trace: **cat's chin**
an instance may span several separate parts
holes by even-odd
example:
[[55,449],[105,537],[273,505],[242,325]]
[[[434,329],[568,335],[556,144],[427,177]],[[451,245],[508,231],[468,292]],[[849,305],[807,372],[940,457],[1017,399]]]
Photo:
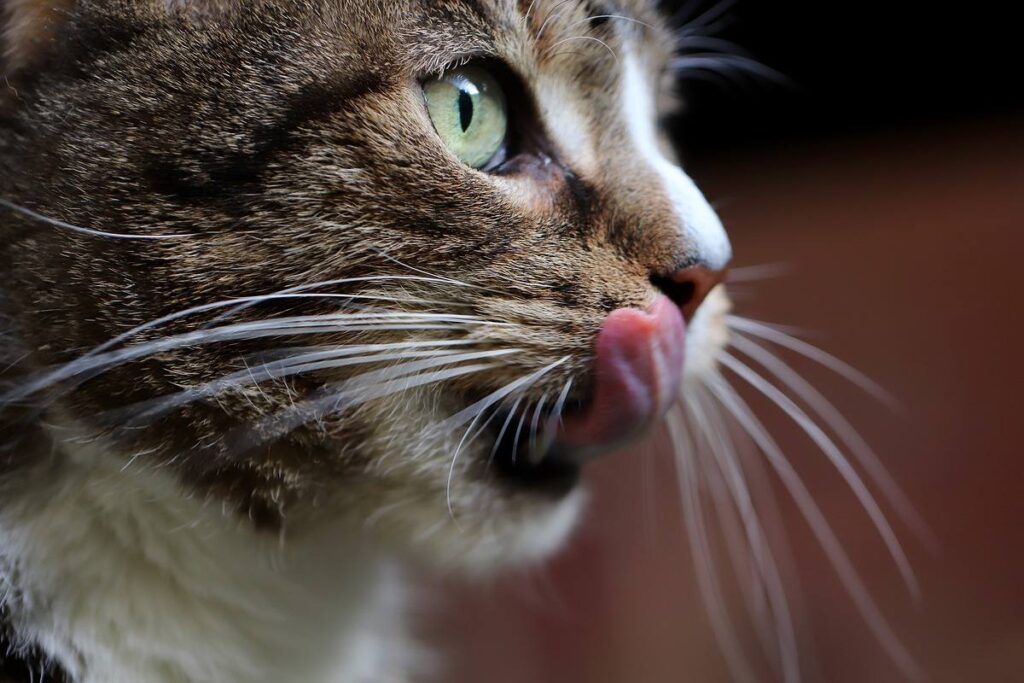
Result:
[[563,548],[577,526],[584,510],[587,497],[584,487],[578,485],[561,497],[533,497],[529,500],[508,499],[503,492],[482,487],[477,495],[505,500],[497,505],[505,509],[497,513],[483,511],[451,517],[446,509],[429,503],[421,506],[412,505],[382,512],[374,522],[375,536],[385,542],[393,552],[415,562],[441,571],[478,576],[533,566],[546,560]]

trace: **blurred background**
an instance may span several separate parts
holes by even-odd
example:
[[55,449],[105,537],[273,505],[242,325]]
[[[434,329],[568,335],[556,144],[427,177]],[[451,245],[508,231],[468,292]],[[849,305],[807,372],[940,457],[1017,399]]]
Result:
[[[737,266],[775,265],[764,279],[736,283],[737,314],[797,327],[803,337],[866,372],[899,400],[891,410],[832,373],[780,348],[777,352],[834,403],[870,443],[927,523],[935,542],[932,548],[886,508],[920,578],[921,598],[914,601],[861,506],[826,461],[781,412],[748,391],[743,392],[803,477],[894,631],[932,682],[1024,682],[1024,484],[1020,297],[1024,251],[1024,57],[1009,3],[978,2],[942,9],[938,4],[747,0],[734,3],[665,3],[684,20],[700,21],[791,81],[786,85],[736,72],[694,74],[684,83],[687,111],[671,124],[687,167],[717,207],[732,234]],[[485,586],[429,586],[432,632],[450,657],[450,682],[653,683],[730,681],[729,673],[702,602],[674,474],[666,453],[653,446],[601,462],[590,474],[594,490],[590,516],[570,548],[547,567]],[[907,680],[866,626],[799,513],[776,481],[770,483],[779,499],[778,514],[764,516],[776,542],[784,528],[793,555],[786,568],[806,681],[887,683]],[[730,573],[720,531],[711,528],[724,595],[758,680],[775,681],[743,605],[743,582]]]

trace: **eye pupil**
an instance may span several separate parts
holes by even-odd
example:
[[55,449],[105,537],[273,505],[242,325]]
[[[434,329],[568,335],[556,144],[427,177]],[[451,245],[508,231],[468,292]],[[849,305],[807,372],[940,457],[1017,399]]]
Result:
[[473,116],[473,103],[472,96],[464,90],[460,90],[458,101],[460,124],[463,133],[465,133],[471,125]]
[[422,85],[427,112],[441,140],[459,161],[472,168],[482,170],[502,158],[508,131],[507,103],[500,83],[485,69],[472,65],[466,65],[444,72],[440,76],[425,81]]

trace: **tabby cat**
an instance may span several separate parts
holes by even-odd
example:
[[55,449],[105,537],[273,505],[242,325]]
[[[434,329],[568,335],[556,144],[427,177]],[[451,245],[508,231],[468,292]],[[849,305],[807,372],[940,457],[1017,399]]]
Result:
[[650,0],[4,0],[0,142],[0,604],[10,677],[35,674],[81,683],[402,681],[416,668],[398,622],[399,568],[419,565],[476,574],[536,563],[560,548],[579,518],[586,498],[578,476],[588,461],[638,438],[682,410],[680,399],[715,377],[730,307],[721,283],[732,251],[722,225],[692,181],[673,160],[658,122],[672,108],[677,39]]

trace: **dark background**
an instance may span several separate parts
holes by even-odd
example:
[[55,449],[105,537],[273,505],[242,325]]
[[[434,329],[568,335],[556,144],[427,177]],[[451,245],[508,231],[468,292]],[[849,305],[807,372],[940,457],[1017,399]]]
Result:
[[[717,35],[742,45],[752,57],[788,76],[791,86],[745,77],[686,80],[686,111],[673,125],[686,167],[719,212],[730,233],[737,267],[782,264],[781,276],[728,285],[739,315],[796,326],[801,335],[868,374],[898,399],[899,408],[890,412],[820,366],[774,349],[836,405],[876,451],[932,532],[933,546],[895,522],[922,586],[921,600],[911,600],[862,508],[821,455],[780,412],[748,391],[744,394],[807,484],[897,636],[933,683],[1020,683],[1024,676],[1024,422],[1020,416],[1024,394],[1024,306],[1024,77],[1019,22],[1010,20],[1008,3],[933,3],[740,0]],[[541,568],[491,585],[442,584],[456,600],[432,603],[426,622],[448,656],[446,681],[464,683],[731,683],[700,596],[670,454],[655,441],[598,462],[587,473],[593,495],[586,521],[566,552]],[[807,617],[797,628],[808,683],[903,683],[907,681],[860,618],[799,513],[775,484],[781,508],[777,517],[794,547],[787,573]],[[722,582],[745,652],[757,652],[736,582],[721,564]],[[770,683],[778,678],[761,662],[755,679]],[[713,5],[689,2],[692,16]]]
[[685,20],[724,10],[714,35],[740,45],[744,53],[787,77],[788,85],[737,74],[730,78],[685,79],[688,111],[678,125],[680,144],[694,155],[741,151],[766,145],[818,140],[841,135],[862,134],[925,125],[939,125],[969,119],[998,119],[1024,111],[1024,43],[1008,2],[870,2],[843,0],[743,0],[723,3],[688,0],[663,3],[668,13]]

